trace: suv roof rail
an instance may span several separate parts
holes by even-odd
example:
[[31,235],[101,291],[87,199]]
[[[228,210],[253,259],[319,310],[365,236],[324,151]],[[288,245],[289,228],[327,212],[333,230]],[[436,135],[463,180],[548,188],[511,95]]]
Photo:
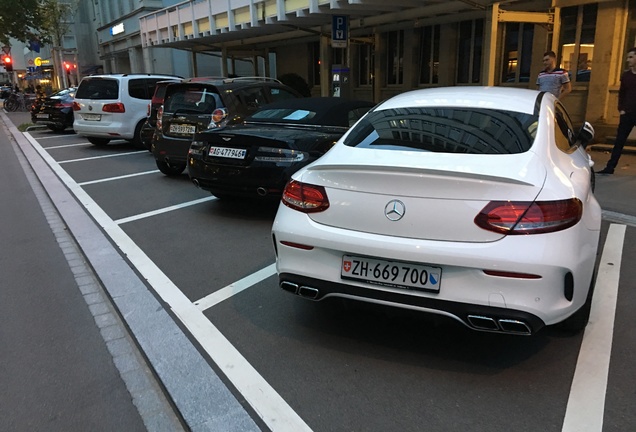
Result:
[[282,84],[282,82],[277,79],[269,77],[255,76],[251,76],[253,77],[243,77],[225,78],[223,81],[226,83],[230,83],[238,81],[255,81],[274,82]]

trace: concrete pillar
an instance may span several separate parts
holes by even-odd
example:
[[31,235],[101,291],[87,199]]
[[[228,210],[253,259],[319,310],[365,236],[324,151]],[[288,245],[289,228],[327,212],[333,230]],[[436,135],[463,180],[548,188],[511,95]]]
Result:
[[326,97],[331,95],[331,67],[330,44],[330,38],[321,34],[320,39],[320,76],[321,96]]
[[586,109],[586,120],[590,121],[595,127],[599,124],[609,123],[618,124],[617,99],[611,96],[611,89],[616,90],[619,83],[620,75],[625,66],[626,48],[624,44],[624,37],[626,33],[627,17],[627,10],[623,8],[623,1],[599,2],[598,7],[593,60]]

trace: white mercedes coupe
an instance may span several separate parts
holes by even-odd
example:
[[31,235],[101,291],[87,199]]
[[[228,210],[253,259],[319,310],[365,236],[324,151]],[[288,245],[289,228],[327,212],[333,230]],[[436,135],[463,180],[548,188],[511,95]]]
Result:
[[586,326],[590,313],[602,211],[593,193],[594,181],[593,163],[585,148],[595,134],[589,122],[575,129],[563,105],[549,93],[523,89],[472,86],[415,90],[392,97],[369,111],[320,159],[296,172],[286,187],[272,229],[280,288],[316,302],[333,296],[444,315],[476,330],[529,335],[550,324],[572,331],[580,331]]

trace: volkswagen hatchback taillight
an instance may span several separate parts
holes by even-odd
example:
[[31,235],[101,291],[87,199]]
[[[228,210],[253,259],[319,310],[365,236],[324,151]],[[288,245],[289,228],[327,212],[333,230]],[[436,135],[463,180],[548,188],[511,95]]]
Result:
[[295,180],[290,180],[283,191],[282,202],[287,206],[295,210],[305,213],[312,213],[324,211],[329,207],[329,201],[324,187],[300,182]]
[[563,230],[573,226],[580,221],[582,214],[582,202],[576,198],[563,200],[534,202],[506,201],[491,201],[474,219],[475,224],[486,230],[509,235],[518,235],[548,233]]
[[112,103],[106,104],[102,107],[102,111],[104,112],[117,113],[125,113],[125,107],[123,103],[119,102],[117,103]]

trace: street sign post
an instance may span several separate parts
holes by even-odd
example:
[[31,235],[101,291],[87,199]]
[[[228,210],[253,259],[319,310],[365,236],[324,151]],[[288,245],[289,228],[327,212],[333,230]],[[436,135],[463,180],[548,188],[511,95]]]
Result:
[[348,16],[340,15],[334,15],[332,18],[332,31],[331,44],[333,48],[348,48],[348,41],[349,37],[348,32]]

